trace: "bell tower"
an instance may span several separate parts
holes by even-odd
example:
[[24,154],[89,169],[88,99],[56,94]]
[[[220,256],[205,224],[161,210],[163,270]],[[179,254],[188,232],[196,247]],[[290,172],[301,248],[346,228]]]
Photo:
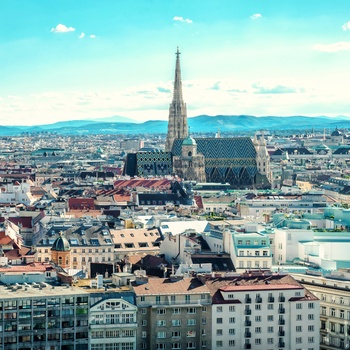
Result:
[[171,151],[173,145],[174,139],[183,139],[187,138],[188,134],[187,111],[186,105],[183,100],[182,93],[182,83],[181,76],[180,59],[180,55],[179,48],[177,48],[176,57],[175,79],[174,82],[173,99],[170,105],[169,109],[168,130],[165,147],[165,151]]

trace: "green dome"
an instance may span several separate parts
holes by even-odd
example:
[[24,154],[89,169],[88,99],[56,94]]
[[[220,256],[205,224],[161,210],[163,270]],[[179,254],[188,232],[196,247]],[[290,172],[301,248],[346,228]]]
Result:
[[60,235],[54,242],[51,248],[51,250],[56,251],[68,251],[71,249],[68,241],[60,232]]
[[196,146],[197,144],[195,140],[196,139],[194,139],[190,136],[189,136],[182,142],[182,146]]

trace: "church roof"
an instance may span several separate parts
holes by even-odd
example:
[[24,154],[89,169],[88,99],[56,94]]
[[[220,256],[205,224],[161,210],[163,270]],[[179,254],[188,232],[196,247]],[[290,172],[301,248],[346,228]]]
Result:
[[343,133],[336,128],[331,134],[331,136],[341,136],[342,134]]
[[54,242],[51,248],[51,250],[56,251],[69,251],[70,249],[70,245],[67,239],[60,233],[60,235]]
[[[251,158],[255,159],[256,155],[256,151],[252,141],[249,137],[237,137],[233,138],[198,138],[194,140],[197,144],[197,151],[202,154],[203,154],[206,159],[210,158],[217,159],[228,159],[237,158],[244,159]],[[172,150],[172,154],[176,156],[181,156],[181,147],[183,143],[184,139],[175,139],[173,145]]]

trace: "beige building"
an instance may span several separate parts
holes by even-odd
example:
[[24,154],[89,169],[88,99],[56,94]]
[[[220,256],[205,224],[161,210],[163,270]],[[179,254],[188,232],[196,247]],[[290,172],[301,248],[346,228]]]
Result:
[[[58,251],[63,259],[64,255],[64,264],[60,263],[61,267],[87,271],[89,275],[90,269],[90,263],[95,262],[99,263],[104,262],[114,262],[114,246],[111,234],[108,227],[101,224],[97,225],[89,224],[84,225],[80,224],[75,225],[66,222],[66,224],[54,225],[48,230],[44,238],[36,245],[36,259],[40,262],[48,262],[54,260],[58,262],[59,256]],[[56,243],[53,252],[52,248],[57,239],[62,234],[65,238],[65,244],[60,244],[58,250]],[[69,254],[65,253],[69,251]]]
[[139,229],[131,228],[118,230],[114,229],[110,230],[114,246],[114,255],[115,262],[125,258],[125,256],[128,256],[136,254],[143,254],[145,255],[150,254],[154,255],[158,254],[160,250],[159,245],[160,247],[161,237],[157,229],[149,229],[143,228]]
[[320,299],[320,350],[346,349],[350,349],[350,274],[348,270],[334,272],[326,277],[319,276],[296,274],[292,275],[296,279],[315,295]]

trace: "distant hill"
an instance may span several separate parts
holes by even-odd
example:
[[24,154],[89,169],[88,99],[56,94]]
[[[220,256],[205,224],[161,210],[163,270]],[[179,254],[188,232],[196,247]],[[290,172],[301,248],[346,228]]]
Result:
[[[284,117],[272,116],[257,117],[248,115],[234,115],[230,116],[220,115],[214,116],[200,115],[200,116],[189,118],[188,123],[192,132],[214,133],[220,130],[220,132],[239,132],[259,130],[303,130],[320,129],[350,128],[350,118],[342,116],[336,117],[329,117],[323,116],[317,117],[295,116]],[[14,135],[18,135],[25,132],[53,132],[64,135],[101,134],[155,134],[167,132],[167,121],[151,120],[142,123],[138,123],[127,118],[115,116],[106,118],[91,120],[74,120],[34,126],[2,126],[0,129],[0,135],[5,136]]]

